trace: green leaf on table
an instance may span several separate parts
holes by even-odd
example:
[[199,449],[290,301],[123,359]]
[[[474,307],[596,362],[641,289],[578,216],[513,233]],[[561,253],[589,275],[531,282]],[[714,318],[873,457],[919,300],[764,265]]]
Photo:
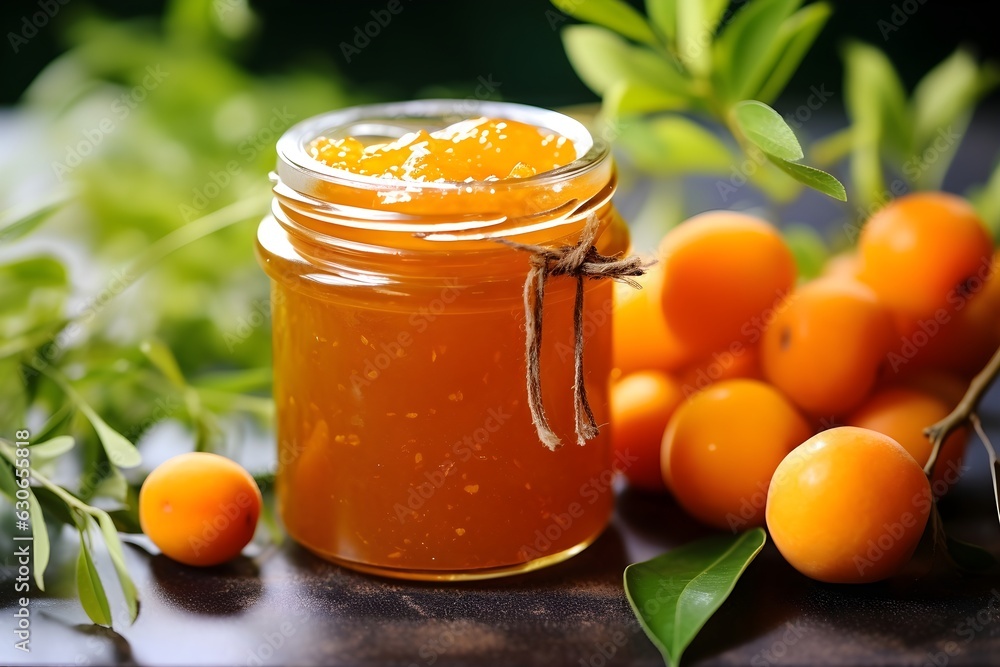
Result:
[[734,106],[734,117],[742,133],[749,141],[769,155],[786,160],[797,161],[804,156],[800,145],[793,131],[779,114],[775,110],[763,103],[752,100],[744,100]]
[[654,26],[659,29],[663,36],[669,41],[675,40],[676,36],[677,19],[676,15],[677,9],[677,0],[646,0],[645,6],[647,15]]
[[758,90],[748,94],[769,104],[779,96],[824,27],[832,11],[830,6],[825,2],[816,2],[801,8],[781,24],[772,49],[774,55],[772,59],[774,64],[769,67],[770,72]]
[[729,596],[743,572],[764,546],[766,535],[762,528],[756,528],[738,535],[715,536],[682,546],[652,560],[627,566],[624,576],[626,596],[642,628],[670,665],[678,665],[683,652],[708,620]]
[[769,160],[787,174],[796,180],[805,185],[838,200],[843,201],[847,200],[846,192],[843,185],[833,176],[821,170],[811,167],[771,156],[767,156]]
[[580,79],[597,94],[602,96],[615,85],[623,81],[630,81],[662,89],[668,93],[687,97],[689,93],[689,84],[682,74],[662,57],[647,48],[630,44],[614,33],[601,27],[588,25],[573,25],[562,30],[562,39],[569,60]]
[[127,606],[130,615],[130,619],[133,623],[138,615],[139,605],[138,592],[128,572],[125,562],[124,552],[118,532],[110,516],[104,512],[100,512],[97,516],[103,539],[116,572]]
[[800,280],[810,280],[819,276],[822,272],[830,254],[826,243],[821,235],[811,226],[799,224],[791,224],[782,229],[782,235],[795,260]]
[[41,506],[33,491],[29,490],[28,503],[33,539],[32,543],[34,579],[39,590],[44,591],[44,573],[49,561],[50,553],[50,544],[44,514]]
[[776,42],[782,23],[801,5],[801,0],[757,0],[747,3],[738,11],[716,40],[714,48],[715,68],[722,78],[722,88],[730,100],[744,99],[753,95],[763,84],[773,64],[768,62],[768,53]]
[[62,208],[68,201],[67,196],[56,200],[46,202],[41,205],[26,211],[7,211],[0,218],[0,243],[13,241],[30,233],[53,214]]
[[651,45],[658,44],[658,39],[643,15],[622,0],[552,0],[552,4],[561,11],[582,21],[603,26],[632,40]]
[[84,535],[81,531],[80,550],[76,566],[76,577],[78,594],[82,605],[89,618],[96,624],[110,627],[112,623],[111,612],[106,594],[86,544]]
[[699,76],[706,76],[712,68],[712,46],[715,30],[728,4],[727,0],[676,0],[676,44],[677,54],[680,59],[691,72]]
[[120,468],[130,468],[138,466],[142,460],[141,456],[133,443],[106,423],[89,405],[82,401],[78,401],[78,407],[94,428],[111,463]]
[[76,443],[72,436],[57,436],[43,442],[30,446],[32,465],[39,466],[56,459],[72,449]]
[[945,542],[948,554],[953,562],[962,569],[972,572],[983,572],[994,568],[999,563],[992,553],[980,546],[947,536]]
[[725,174],[732,170],[733,156],[729,149],[714,133],[681,115],[667,115],[646,121],[631,123],[624,126],[619,141],[631,159],[640,169],[661,175],[688,174]]

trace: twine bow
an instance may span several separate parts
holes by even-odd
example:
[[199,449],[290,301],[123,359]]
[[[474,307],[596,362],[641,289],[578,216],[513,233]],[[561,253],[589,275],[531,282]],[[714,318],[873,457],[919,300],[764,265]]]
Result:
[[576,279],[576,292],[574,310],[574,351],[575,381],[574,385],[575,429],[578,444],[583,445],[598,434],[599,429],[587,397],[583,368],[583,314],[585,278],[622,280],[639,287],[631,278],[643,275],[645,271],[642,258],[635,256],[623,258],[603,255],[593,246],[601,226],[598,217],[592,212],[588,217],[577,245],[566,245],[556,248],[519,243],[504,239],[497,240],[515,249],[531,253],[530,266],[523,289],[526,324],[525,344],[526,376],[529,407],[540,441],[552,451],[562,444],[550,425],[542,402],[540,364],[542,340],[543,306],[546,281],[551,276],[566,275]]

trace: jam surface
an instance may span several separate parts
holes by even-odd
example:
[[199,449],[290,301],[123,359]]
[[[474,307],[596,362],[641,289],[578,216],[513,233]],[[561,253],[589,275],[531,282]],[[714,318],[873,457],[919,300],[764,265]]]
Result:
[[409,133],[390,143],[365,144],[355,137],[336,139],[320,137],[311,142],[308,149],[313,158],[331,167],[366,176],[422,182],[459,182],[492,181],[510,178],[525,178],[560,167],[576,159],[575,147],[569,139],[541,128],[511,120],[480,117],[463,121],[430,133],[424,130]]

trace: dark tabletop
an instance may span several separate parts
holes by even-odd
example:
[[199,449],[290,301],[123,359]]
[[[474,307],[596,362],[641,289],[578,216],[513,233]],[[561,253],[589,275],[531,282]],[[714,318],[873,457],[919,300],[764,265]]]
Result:
[[[31,655],[15,651],[9,633],[0,648],[0,663],[191,665],[517,665],[659,665],[660,657],[634,620],[622,591],[622,571],[627,564],[649,558],[707,533],[668,499],[622,491],[612,525],[592,547],[564,564],[512,578],[465,584],[430,584],[399,582],[358,574],[323,561],[290,542],[220,568],[186,568],[133,543],[126,547],[128,562],[142,597],[141,614],[133,626],[123,622],[119,607],[115,632],[90,626],[74,597],[32,599]],[[926,572],[919,558],[912,573],[876,585],[838,586],[817,583],[797,574],[769,544],[685,655],[685,665],[1000,665],[1000,577],[962,577],[946,572]],[[985,453],[976,441],[970,444],[965,475],[941,506],[946,522],[956,536],[998,548],[1000,535]],[[994,391],[985,404],[984,418],[994,436],[1000,433],[1000,392]],[[0,592],[6,626],[11,627],[12,583],[6,580]]]

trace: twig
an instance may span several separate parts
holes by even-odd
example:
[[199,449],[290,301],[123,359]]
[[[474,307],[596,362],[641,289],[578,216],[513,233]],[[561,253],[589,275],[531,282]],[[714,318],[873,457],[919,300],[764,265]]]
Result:
[[925,429],[924,433],[932,443],[932,450],[924,469],[925,474],[931,476],[942,445],[949,435],[970,420],[983,396],[987,391],[1000,372],[1000,348],[998,348],[987,364],[972,380],[964,396],[951,413],[935,424]]

